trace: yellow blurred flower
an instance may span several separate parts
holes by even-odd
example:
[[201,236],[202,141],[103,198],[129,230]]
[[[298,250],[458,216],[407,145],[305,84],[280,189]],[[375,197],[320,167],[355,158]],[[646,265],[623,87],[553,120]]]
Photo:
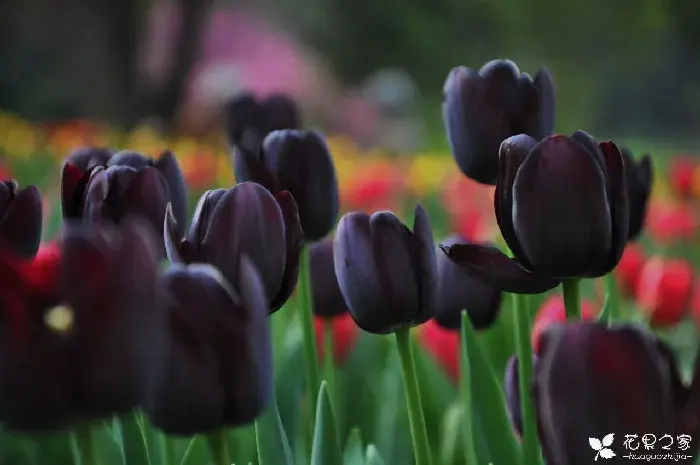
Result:
[[410,192],[421,198],[430,193],[440,189],[448,174],[455,169],[454,162],[451,157],[446,157],[442,154],[434,153],[427,153],[416,156],[408,168],[407,175],[407,186]]

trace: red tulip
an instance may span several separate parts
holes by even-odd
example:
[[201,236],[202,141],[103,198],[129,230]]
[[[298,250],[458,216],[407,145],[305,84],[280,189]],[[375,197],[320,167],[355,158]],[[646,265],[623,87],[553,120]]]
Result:
[[331,320],[331,327],[333,342],[333,356],[337,365],[341,366],[346,362],[356,343],[359,333],[357,326],[348,312],[331,318],[319,317],[314,318],[317,349],[320,361],[324,358],[325,324],[327,320]]
[[620,261],[614,270],[614,274],[619,284],[622,294],[627,297],[632,297],[635,293],[641,272],[645,262],[645,258],[643,250],[638,244],[633,243],[629,243],[625,249]]
[[649,317],[651,325],[655,327],[666,327],[675,325],[684,317],[689,306],[693,285],[693,271],[691,266],[687,261],[676,259],[665,259],[659,255],[648,260],[642,270],[637,286],[637,300],[642,311]]
[[689,240],[693,238],[697,230],[698,224],[696,216],[688,205],[679,205],[673,206],[656,204],[652,204],[647,217],[647,229],[654,239],[662,243],[670,243],[681,240]]
[[700,278],[696,278],[691,295],[690,303],[689,308],[690,313],[698,328],[700,328]]
[[453,382],[458,383],[460,374],[459,365],[460,332],[445,329],[437,324],[434,320],[430,320],[420,327],[419,336],[419,342],[425,349],[435,360]]
[[689,197],[691,193],[693,173],[696,164],[692,159],[683,157],[677,157],[671,161],[668,173],[669,173],[669,181],[674,191],[682,198]]
[[[543,303],[535,317],[531,337],[533,352],[539,355],[542,334],[552,325],[560,323],[562,324],[566,322],[565,302],[563,296],[559,294],[553,294]],[[594,305],[586,299],[581,299],[581,316],[583,321],[590,321],[595,319],[598,313]]]

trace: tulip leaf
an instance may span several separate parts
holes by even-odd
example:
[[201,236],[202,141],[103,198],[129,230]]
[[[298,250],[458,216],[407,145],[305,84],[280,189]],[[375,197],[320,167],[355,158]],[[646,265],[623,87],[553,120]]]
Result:
[[125,459],[128,460],[128,465],[150,465],[151,461],[149,453],[148,442],[141,422],[139,418],[140,413],[136,411],[124,415],[117,421],[120,426],[120,439]]
[[379,451],[375,446],[370,444],[367,448],[365,460],[365,465],[385,465],[385,463],[380,455]]
[[[481,419],[481,425],[488,444],[489,452],[495,464],[519,464],[521,460],[519,447],[515,439],[507,410],[504,393],[494,371],[478,343],[475,331],[467,314],[463,311],[462,324],[462,381],[463,397],[466,417],[473,420],[475,416]],[[474,421],[465,423],[467,441],[465,445],[467,456],[467,463],[482,463],[484,458],[473,456],[475,450],[474,429]],[[473,407],[478,410],[474,412]]]
[[358,428],[353,428],[348,437],[344,452],[344,465],[364,465],[364,460],[362,443],[360,431]]
[[255,428],[257,447],[257,452],[259,465],[292,465],[293,461],[291,449],[279,415],[276,398],[273,396],[268,406],[263,414],[259,417],[255,423]]
[[602,309],[597,318],[597,322],[602,324],[609,325],[611,322],[611,306],[612,308],[611,302],[610,293],[607,293]]
[[199,435],[190,439],[189,443],[180,461],[180,465],[201,465],[207,463],[208,450],[207,447],[206,437]]
[[456,465],[463,462],[464,450],[462,438],[463,434],[464,409],[460,402],[453,402],[444,415],[442,424],[439,432],[441,437],[440,452],[440,463],[444,465]]
[[342,464],[342,453],[331,402],[328,394],[326,381],[322,381],[318,396],[316,414],[316,419],[311,460],[311,465],[319,465]]

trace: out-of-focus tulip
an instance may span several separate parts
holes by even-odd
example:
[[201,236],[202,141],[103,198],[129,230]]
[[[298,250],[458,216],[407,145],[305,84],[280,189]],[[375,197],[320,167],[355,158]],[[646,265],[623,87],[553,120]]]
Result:
[[313,241],[319,240],[331,231],[337,219],[339,210],[339,199],[337,178],[333,162],[324,137],[319,132],[294,130],[281,130],[271,132],[265,139],[261,150],[256,152],[238,151],[234,152],[234,163],[235,177],[238,182],[251,181],[259,183],[275,194],[283,190],[290,191],[297,203],[302,229],[306,239]]
[[265,100],[258,100],[251,93],[245,92],[236,96],[225,104],[226,128],[230,143],[240,148],[255,149],[261,145],[266,135],[275,130],[288,129],[296,129],[300,127],[301,119],[297,105],[290,97],[280,94],[273,95]]
[[333,238],[327,238],[311,245],[309,249],[309,256],[312,300],[314,313],[319,316],[326,317],[333,317],[347,312],[347,305],[340,290],[335,273],[333,258]]
[[630,241],[637,239],[644,227],[647,208],[653,182],[653,174],[652,161],[650,155],[644,155],[639,161],[635,161],[631,151],[625,147],[620,150],[624,159],[628,192],[629,206],[629,226],[628,237]]
[[548,137],[540,142],[526,135],[513,136],[502,143],[500,153],[500,171],[495,197],[495,212],[501,232],[514,257],[510,258],[494,247],[473,244],[465,245],[441,246],[447,255],[475,277],[509,292],[525,294],[543,292],[553,288],[563,279],[604,276],[616,266],[627,242],[629,222],[629,207],[623,158],[617,146],[611,142],[598,143],[584,131],[578,131],[571,137],[557,135]]
[[686,198],[690,196],[692,189],[692,184],[693,172],[697,164],[694,160],[688,157],[675,157],[671,160],[668,172],[669,182],[676,195],[681,198]]
[[526,73],[521,73],[516,64],[509,60],[498,59],[488,62],[478,71],[462,66],[453,68],[447,78],[444,88],[443,119],[454,158],[465,175],[481,183],[493,185],[497,183],[499,170],[498,153],[502,141],[513,135],[526,134],[539,141],[553,133],[555,104],[554,89],[552,78],[547,68],[542,66],[533,79]]
[[[491,326],[498,316],[502,298],[502,293],[500,289],[489,285],[469,275],[458,265],[451,260],[444,254],[437,251],[438,284],[437,299],[434,318],[437,323],[446,328],[459,331],[461,327],[461,316],[462,310],[466,310],[474,327],[478,329],[485,329]],[[441,243],[448,247],[456,244],[465,244],[469,243],[466,239],[454,234]]]
[[182,171],[174,154],[170,150],[163,151],[158,159],[154,159],[148,158],[139,153],[131,151],[123,151],[116,154],[108,160],[108,166],[128,166],[137,170],[142,170],[149,167],[154,167],[160,172],[168,187],[168,197],[171,204],[173,214],[179,225],[185,225],[187,220],[187,191]]
[[267,320],[269,306],[263,284],[252,262],[245,255],[240,258],[236,283],[229,283],[213,266],[202,264],[173,266],[161,276],[162,299],[161,305],[169,320],[169,355],[158,371],[157,381],[145,402],[144,410],[152,423],[168,434],[189,435],[251,423],[263,411],[272,395],[272,374],[273,368],[270,333]]
[[186,238],[181,241],[176,234],[178,227],[169,208],[165,222],[166,253],[172,262],[188,264],[195,263],[207,263],[216,267],[231,284],[238,281],[237,274],[240,267],[239,262],[244,253],[250,257],[265,286],[267,300],[271,305],[271,313],[281,308],[291,295],[297,283],[299,272],[299,256],[302,244],[302,233],[294,199],[286,190],[274,196],[261,185],[250,182],[238,184],[229,189],[210,190],[203,194],[199,201]]
[[349,313],[345,313],[330,317],[324,317],[316,316],[314,319],[316,343],[319,359],[323,361],[325,346],[324,344],[326,331],[326,323],[330,322],[331,328],[333,359],[338,366],[342,366],[347,360],[355,346],[359,335],[359,331],[357,326]]
[[634,296],[641,273],[645,263],[645,258],[643,250],[638,244],[630,243],[626,247],[620,260],[614,271],[615,276],[619,284],[622,294],[628,298]]
[[[517,356],[512,356],[508,361],[506,367],[504,381],[504,387],[506,402],[511,422],[517,435],[522,437],[523,432],[519,372],[519,360]],[[537,365],[539,361],[539,357],[533,354],[533,369],[537,370]]]
[[[566,465],[582,465],[591,463],[596,454],[589,443],[589,438],[601,439],[612,433],[618,446],[627,435],[637,435],[635,439],[640,445],[642,435],[650,433],[657,436],[688,434],[693,438],[700,432],[697,411],[700,382],[697,369],[692,386],[689,390],[680,379],[671,351],[650,333],[637,326],[608,327],[604,324],[577,322],[551,329],[538,363],[535,375],[535,395],[540,441],[547,464]],[[688,455],[696,456],[697,445],[693,442]]]
[[419,341],[425,349],[437,362],[441,368],[456,385],[459,381],[460,373],[460,333],[446,329],[439,325],[434,320],[430,320],[420,327],[419,334]]
[[664,244],[671,244],[678,241],[689,241],[694,238],[698,229],[698,219],[688,204],[671,205],[665,205],[656,203],[651,205],[648,214],[647,225],[647,229],[652,237],[658,242]]
[[[536,315],[533,324],[531,338],[533,352],[536,354],[540,353],[542,335],[551,326],[557,324],[562,324],[567,321],[564,298],[558,294],[553,294],[541,306]],[[591,321],[595,319],[598,313],[593,303],[585,299],[581,299],[581,317],[583,321]]]
[[33,258],[39,248],[42,231],[42,220],[43,216],[42,199],[37,187],[32,185],[20,189],[18,183],[14,180],[0,181],[0,247],[6,247],[23,258]]
[[75,167],[82,171],[89,171],[98,166],[106,166],[108,162],[114,153],[111,149],[95,147],[85,147],[73,151],[66,159],[65,163]]
[[164,319],[156,304],[157,255],[155,243],[148,225],[127,220],[118,230],[110,225],[69,225],[56,245],[44,247],[33,261],[23,261],[3,252],[0,258],[0,420],[12,429],[25,431],[50,430],[68,426],[74,421],[109,417],[114,413],[128,412],[141,403],[151,382],[154,371],[164,352]]
[[637,286],[637,300],[639,307],[649,318],[650,325],[657,327],[666,327],[673,326],[680,322],[685,316],[689,306],[692,293],[694,275],[692,265],[684,260],[674,259],[666,259],[660,256],[654,256],[649,259],[642,269]]
[[356,323],[365,331],[378,334],[388,334],[402,327],[419,325],[431,318],[435,308],[438,277],[433,235],[427,214],[419,204],[415,211],[415,217],[412,233],[392,212],[378,212],[371,216],[360,212],[348,213],[341,218],[334,240],[334,266],[340,290]]

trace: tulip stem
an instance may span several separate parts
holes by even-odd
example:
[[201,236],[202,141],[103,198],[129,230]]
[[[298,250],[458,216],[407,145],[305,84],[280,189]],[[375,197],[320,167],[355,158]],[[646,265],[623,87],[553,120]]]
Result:
[[324,358],[323,362],[324,368],[324,377],[327,384],[327,391],[333,407],[337,407],[334,403],[335,372],[334,355],[333,348],[334,344],[333,335],[333,320],[330,318],[323,318],[323,352]]
[[515,335],[518,359],[519,364],[518,369],[523,434],[522,455],[524,464],[537,464],[541,462],[541,455],[538,449],[538,441],[537,424],[535,414],[534,402],[531,389],[533,374],[532,348],[530,342],[530,323],[528,301],[526,295],[512,294],[513,308],[516,334]]
[[207,434],[206,438],[209,446],[214,465],[231,465],[229,458],[226,434],[224,429]]
[[415,465],[430,465],[431,460],[425,420],[421,402],[420,394],[411,344],[410,335],[410,331],[408,327],[395,331],[396,338],[401,365],[405,393],[411,434],[413,442],[415,459]]
[[74,447],[73,449],[74,465],[94,465],[98,463],[95,457],[95,451],[92,430],[89,424],[77,426],[74,432]]
[[306,371],[307,394],[308,396],[312,432],[315,422],[315,409],[320,383],[319,366],[313,318],[313,312],[310,289],[310,274],[309,251],[308,247],[304,246],[300,255],[299,300],[299,308],[303,338],[304,360]]
[[569,279],[563,281],[562,284],[565,306],[565,310],[567,319],[577,321],[581,319],[581,317],[579,279]]

